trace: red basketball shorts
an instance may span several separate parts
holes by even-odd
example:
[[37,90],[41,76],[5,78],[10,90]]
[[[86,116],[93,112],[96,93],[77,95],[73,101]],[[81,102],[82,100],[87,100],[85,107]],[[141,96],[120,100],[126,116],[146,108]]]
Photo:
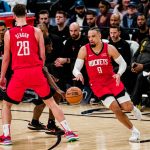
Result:
[[26,68],[15,70],[9,83],[7,89],[7,94],[10,99],[14,101],[19,103],[22,99],[25,91],[27,89],[32,89],[42,98],[47,97],[50,93],[50,88],[46,78],[45,77],[42,71],[42,67],[34,67],[32,68]]
[[108,80],[102,83],[96,82],[93,84],[91,84],[91,88],[96,96],[100,98],[104,96],[105,95],[110,95],[108,94],[115,96],[116,96],[121,92],[124,90],[124,86],[122,82],[120,82],[119,86],[116,86],[116,80],[114,78],[110,78],[110,80]]

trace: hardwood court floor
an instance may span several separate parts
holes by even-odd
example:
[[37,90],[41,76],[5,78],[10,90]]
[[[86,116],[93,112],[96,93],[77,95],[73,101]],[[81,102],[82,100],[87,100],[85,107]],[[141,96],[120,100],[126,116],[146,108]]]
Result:
[[[63,136],[61,143],[53,150],[150,150],[150,142],[144,142],[146,140],[150,140],[150,109],[145,110],[143,113],[143,120],[139,121],[135,120],[131,113],[126,113],[135,125],[141,132],[141,139],[143,143],[128,143],[128,139],[130,135],[130,131],[117,121],[114,115],[108,110],[103,110],[103,106],[80,105],[76,105],[72,106],[61,104],[61,106],[72,129],[72,130],[77,131],[76,133],[80,135],[80,140],[76,142],[71,143],[67,143],[65,138]],[[13,106],[12,111],[13,117],[11,129],[12,133],[12,137],[13,145],[11,146],[0,146],[0,150],[48,150],[56,142],[57,138],[54,136],[45,134],[44,132],[40,132],[32,131],[27,128],[28,121],[30,121],[32,117],[32,112],[34,105],[30,103],[21,103],[23,104]],[[90,109],[99,108],[101,107],[101,111],[95,112],[89,115],[83,116],[80,112]],[[48,112],[47,107],[41,117],[41,122],[47,124]],[[2,133],[1,118],[0,120],[0,133]],[[0,103],[0,109],[1,107],[1,101]]]

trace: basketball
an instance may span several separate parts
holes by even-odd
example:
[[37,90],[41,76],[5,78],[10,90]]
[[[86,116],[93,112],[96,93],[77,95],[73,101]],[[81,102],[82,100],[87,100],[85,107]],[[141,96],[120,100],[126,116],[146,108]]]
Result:
[[79,104],[83,98],[83,94],[80,88],[76,87],[69,87],[71,88],[67,89],[65,96],[66,97],[66,101],[70,104]]

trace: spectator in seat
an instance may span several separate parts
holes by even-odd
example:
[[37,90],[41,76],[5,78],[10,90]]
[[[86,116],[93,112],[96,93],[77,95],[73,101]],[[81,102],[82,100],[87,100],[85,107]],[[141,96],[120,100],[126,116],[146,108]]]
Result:
[[86,9],[85,5],[83,1],[84,0],[76,0],[74,4],[74,8],[75,12],[70,18],[69,23],[70,24],[74,22],[77,22],[78,23],[80,27],[87,26],[87,22],[85,17]]
[[141,43],[142,40],[147,37],[148,33],[148,27],[146,21],[146,16],[145,18],[144,14],[138,14],[137,21],[137,26],[138,30],[135,31],[137,32],[133,32],[132,36],[132,40],[137,41],[139,43]]
[[54,33],[60,37],[61,39],[62,37],[62,41],[64,41],[68,38],[70,34],[69,33],[69,28],[66,23],[67,19],[67,13],[61,10],[59,11],[57,11],[55,17],[55,21],[57,26],[54,27]]
[[123,27],[126,28],[136,28],[137,26],[137,4],[134,2],[130,2],[127,8],[127,15],[126,13],[123,17]]
[[148,22],[149,34],[147,38],[143,39],[143,41],[142,41],[138,50],[134,55],[133,59],[132,60],[132,66],[131,71],[135,73],[136,77],[136,80],[134,88],[132,95],[132,100],[135,106],[136,105],[140,105],[138,106],[142,105],[142,94],[148,91],[146,90],[149,90],[149,84],[147,78],[148,77],[143,76],[143,71],[149,72],[150,70],[150,22],[148,19]]

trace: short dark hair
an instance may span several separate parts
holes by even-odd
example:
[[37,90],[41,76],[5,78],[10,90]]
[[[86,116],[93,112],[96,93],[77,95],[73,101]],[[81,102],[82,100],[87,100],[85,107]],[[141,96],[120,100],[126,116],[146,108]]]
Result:
[[58,10],[57,12],[56,10],[56,14],[63,14],[65,18],[66,17],[67,19],[67,13],[66,12],[62,10]]
[[39,16],[41,14],[48,14],[49,17],[49,13],[48,10],[40,10],[39,14],[38,12]]
[[110,26],[109,30],[110,29],[113,28],[114,29],[118,29],[116,30],[120,31],[120,27],[118,26]]
[[86,15],[93,15],[95,18],[97,15],[96,11],[91,10],[87,10],[86,13]]
[[89,29],[89,31],[94,30],[100,33],[101,33],[100,29],[97,27],[93,27]]
[[22,4],[16,4],[13,9],[14,14],[18,17],[21,17],[26,15],[26,6]]

